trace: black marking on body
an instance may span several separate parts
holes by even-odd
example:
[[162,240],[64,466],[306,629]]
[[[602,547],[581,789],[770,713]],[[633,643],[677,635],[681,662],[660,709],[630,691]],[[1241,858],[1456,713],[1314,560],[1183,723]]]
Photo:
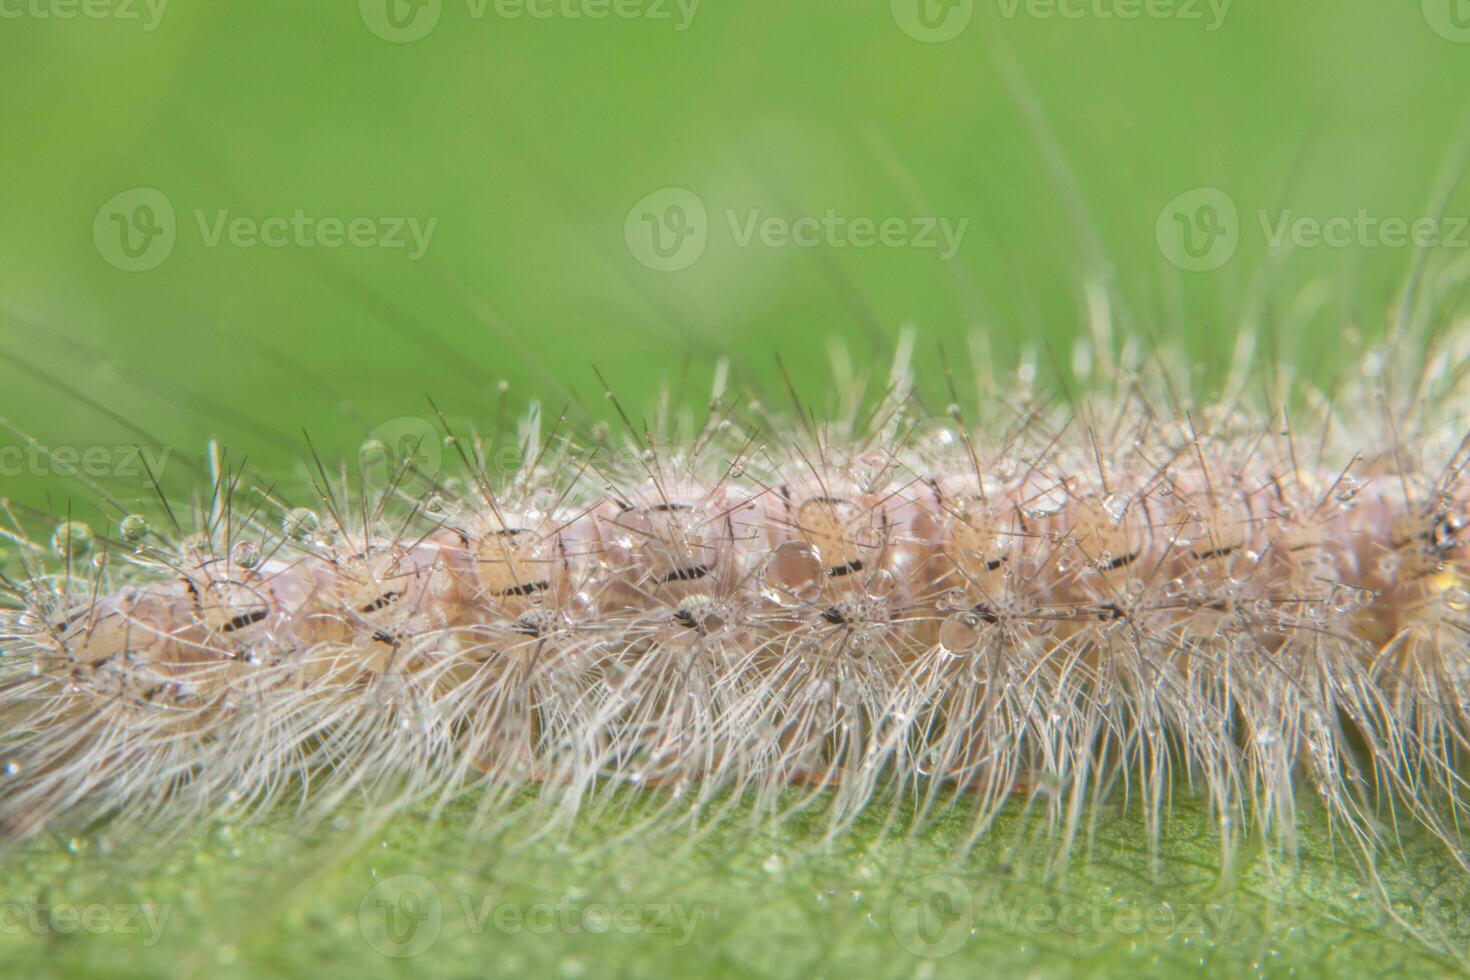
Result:
[[237,631],[266,619],[269,615],[269,610],[261,608],[235,616],[221,627],[221,632],[227,633]]
[[492,594],[504,597],[529,595],[550,589],[551,584],[547,579],[515,585]]
[[1102,564],[1098,565],[1099,571],[1110,571],[1125,567],[1135,561],[1139,557],[1139,552],[1135,551],[1124,555]]
[[972,612],[978,616],[982,622],[990,625],[994,625],[1000,623],[1000,617],[993,607],[987,603],[981,602],[972,607]]
[[859,559],[855,559],[845,564],[828,569],[828,574],[834,578],[840,577],[857,572],[862,571],[865,566],[864,560]]
[[389,591],[384,593],[360,609],[361,613],[371,613],[379,611],[392,604],[402,593],[395,591]]
[[701,579],[707,576],[712,570],[711,565],[701,564],[684,568],[677,569],[661,577],[657,581],[661,584],[676,581],[689,581]]
[[90,610],[83,609],[76,612],[52,624],[53,631],[64,632],[69,629],[81,619],[88,615]]
[[842,625],[848,622],[847,618],[841,609],[835,605],[825,608],[821,615],[824,620],[835,625]]
[[147,688],[140,693],[140,697],[143,702],[151,704],[162,695],[170,690],[172,685],[165,683],[158,683]]
[[1460,533],[1466,526],[1465,522],[1457,516],[1448,515],[1442,517],[1436,521],[1429,535],[1432,546],[1437,552],[1446,552],[1455,547]]

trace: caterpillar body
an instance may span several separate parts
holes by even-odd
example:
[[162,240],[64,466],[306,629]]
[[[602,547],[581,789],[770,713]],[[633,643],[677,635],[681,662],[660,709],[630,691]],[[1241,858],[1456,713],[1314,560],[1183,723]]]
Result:
[[401,470],[372,494],[321,470],[315,508],[293,508],[264,491],[245,504],[244,477],[221,466],[188,531],[167,505],[157,518],[132,513],[100,541],[77,521],[57,528],[50,567],[12,516],[24,574],[7,578],[0,683],[0,822],[12,836],[100,819],[148,828],[227,807],[262,809],[288,800],[316,816],[364,794],[380,803],[479,792],[489,816],[527,792],[563,818],[603,804],[630,785],[664,796],[670,816],[700,815],[724,799],[755,800],[763,812],[819,804],[838,828],[873,806],[962,807],[977,834],[1016,795],[1039,801],[1069,841],[1095,798],[1135,791],[1154,827],[1177,780],[1201,792],[1219,819],[1226,848],[1252,832],[1289,847],[1300,793],[1317,796],[1339,834],[1369,855],[1388,845],[1400,818],[1413,818],[1459,857],[1470,695],[1470,494],[1462,380],[1466,337],[1450,336],[1397,379],[1370,365],[1331,398],[1309,392],[1293,417],[1234,381],[1218,404],[1175,409],[1178,379],[1126,352],[1084,403],[1047,403],[1022,381],[983,387],[988,419],[924,415],[912,393],[904,350],[885,398],[864,422],[853,407],[825,428],[734,410],[717,391],[707,422],[680,438],[644,431],[621,462],[527,423],[525,463],[505,480],[489,476],[485,440],[445,435],[465,464],[462,476]]

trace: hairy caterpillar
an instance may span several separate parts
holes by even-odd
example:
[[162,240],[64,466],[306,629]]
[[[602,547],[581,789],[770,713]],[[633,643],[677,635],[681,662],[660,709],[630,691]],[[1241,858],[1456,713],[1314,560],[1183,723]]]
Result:
[[959,806],[978,836],[1010,797],[1035,799],[1069,842],[1103,794],[1136,793],[1153,827],[1180,779],[1209,800],[1227,849],[1252,832],[1289,848],[1299,793],[1318,796],[1336,832],[1368,856],[1388,845],[1402,817],[1428,828],[1463,862],[1460,825],[1470,693],[1470,500],[1464,382],[1470,338],[1461,331],[1394,365],[1378,350],[1331,396],[1281,379],[1262,384],[1248,356],[1216,401],[1193,403],[1185,376],[1145,361],[1137,344],[1098,358],[1096,390],[1078,403],[1038,396],[1030,367],[1006,383],[981,375],[979,413],[925,414],[913,392],[906,340],[878,406],[864,413],[860,390],[844,391],[831,423],[793,422],[725,396],[722,371],[705,422],[629,429],[628,454],[599,434],[590,448],[528,416],[516,473],[493,479],[484,438],[443,432],[463,472],[421,472],[408,460],[377,489],[318,465],[313,508],[293,507],[215,458],[214,479],[188,521],[165,499],[157,515],[127,514],[100,541],[78,521],[59,525],[46,552],[10,513],[23,575],[7,577],[0,684],[0,821],[11,836],[113,816],[123,826],[155,826],[228,806],[256,810],[289,800],[316,816],[354,795],[384,803],[477,792],[490,818],[526,791],[562,818],[610,802],[628,785],[664,795],[670,820],[699,819],[728,799],[755,800],[764,813],[821,804],[835,829],[870,807],[914,801],[921,815]]

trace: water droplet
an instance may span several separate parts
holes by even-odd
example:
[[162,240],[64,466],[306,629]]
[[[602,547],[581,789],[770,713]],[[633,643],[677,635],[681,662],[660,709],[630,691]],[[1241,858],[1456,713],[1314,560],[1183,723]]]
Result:
[[780,545],[769,556],[763,572],[764,593],[779,605],[789,608],[813,601],[820,593],[826,578],[826,571],[820,554],[814,546],[802,541],[791,540]]
[[150,530],[147,520],[140,514],[129,514],[120,521],[118,528],[120,536],[126,543],[134,545],[141,543],[149,534]]
[[52,551],[60,558],[76,558],[84,556],[90,552],[93,544],[93,534],[91,528],[85,523],[74,521],[64,521],[55,528],[51,541]]
[[864,589],[867,596],[876,599],[888,598],[894,591],[897,586],[897,579],[895,575],[884,569],[878,569],[868,576],[864,584]]
[[254,568],[259,564],[261,557],[259,546],[254,541],[244,541],[237,543],[233,550],[234,561],[240,568],[248,570]]
[[597,614],[597,608],[595,596],[591,593],[583,591],[574,594],[568,598],[566,609],[568,617],[574,620],[587,620],[595,618]]
[[950,452],[962,441],[950,418],[946,417],[933,417],[921,421],[915,425],[913,433],[913,444],[922,451],[935,454]]
[[1059,486],[1044,489],[1031,495],[1024,503],[1024,510],[1026,515],[1034,519],[1040,519],[1052,516],[1060,512],[1066,504],[1066,498],[1064,490]]
[[879,450],[872,450],[859,454],[854,460],[852,466],[853,477],[866,493],[875,493],[880,489],[894,464],[894,459],[889,453]]
[[1443,592],[1443,599],[1447,608],[1457,612],[1463,612],[1470,608],[1470,592],[1460,587],[1453,587]]
[[294,508],[286,513],[282,520],[281,526],[283,534],[295,541],[304,541],[316,531],[320,524],[319,518],[313,511],[307,508]]
[[387,445],[380,439],[368,439],[362,443],[359,449],[359,463],[366,468],[385,463],[389,460],[390,456]]
[[981,633],[981,618],[973,612],[961,612],[950,616],[941,625],[939,631],[939,641],[943,649],[951,653],[958,654],[966,652],[974,648],[979,641]]

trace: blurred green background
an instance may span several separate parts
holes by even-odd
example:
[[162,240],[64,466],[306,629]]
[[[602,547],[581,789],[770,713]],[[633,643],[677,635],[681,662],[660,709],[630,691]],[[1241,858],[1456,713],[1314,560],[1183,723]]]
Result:
[[[1235,0],[1033,0],[800,0],[790,3],[652,0],[420,0],[196,2],[181,0],[0,0],[0,416],[55,452],[142,445],[194,459],[215,435],[274,480],[300,474],[304,427],[327,456],[352,458],[368,433],[387,419],[426,415],[429,395],[455,418],[489,422],[502,397],[606,415],[593,364],[636,412],[652,405],[663,382],[697,405],[718,355],[758,390],[775,385],[778,353],[808,400],[823,403],[831,341],[844,343],[857,364],[880,364],[903,325],[917,327],[924,376],[976,332],[1007,365],[1029,344],[1067,363],[1094,282],[1114,296],[1120,325],[1174,345],[1207,373],[1227,356],[1242,318],[1260,325],[1304,372],[1328,373],[1351,357],[1345,337],[1382,333],[1413,253],[1356,230],[1347,242],[1271,252],[1265,221],[1422,218],[1453,159],[1470,87],[1470,3]],[[1426,969],[1423,949],[1391,939],[1319,838],[1299,881],[1252,853],[1242,865],[1242,925],[1222,947],[1177,936],[1028,939],[980,927],[963,957],[923,961],[892,945],[885,892],[903,869],[936,869],[962,835],[953,827],[918,858],[878,854],[861,840],[813,873],[795,838],[705,850],[698,868],[652,858],[640,892],[621,877],[636,864],[588,865],[549,845],[521,855],[532,897],[592,887],[594,895],[690,893],[724,910],[708,941],[690,948],[455,938],[453,960],[460,972],[831,974],[962,975],[985,963],[1043,975],[1206,966],[1243,973]],[[99,841],[64,842],[9,871],[4,896],[86,893],[178,902],[188,920],[159,953],[52,934],[11,953],[34,972],[268,974],[393,966],[357,940],[357,903],[376,874],[460,866],[454,825],[395,833],[328,857],[279,856],[272,838],[206,830],[155,877],[96,882]],[[1184,810],[1185,853],[1164,881],[1151,880],[1137,826],[1108,840],[1077,886],[1093,903],[1142,905],[1217,894],[1203,816]],[[55,513],[91,497],[54,464],[1,455],[0,495]],[[848,222],[809,248],[739,240],[750,221],[824,216]],[[963,873],[1007,876],[1017,853],[987,839]],[[893,219],[904,243],[853,247],[851,222]],[[279,248],[250,242],[250,231],[299,214],[312,223]],[[952,257],[914,243],[932,216],[963,232]],[[1449,223],[1444,261],[1470,263],[1470,234]],[[359,242],[325,247],[320,220],[334,222],[358,228]],[[413,218],[428,247],[379,247]],[[510,888],[495,867],[460,890]],[[170,461],[167,482],[198,486],[189,467]],[[295,889],[272,892],[264,867],[283,869]],[[138,479],[104,478],[121,496],[142,496]],[[1470,196],[1456,190],[1447,211],[1470,215]],[[1431,877],[1427,863],[1410,875],[1405,895]],[[1452,909],[1470,908],[1453,873]]]
[[[1398,4],[1181,0],[922,0],[813,0],[770,6],[714,0],[386,0],[193,4],[179,0],[3,0],[0,228],[0,413],[51,448],[149,444],[196,456],[213,435],[273,475],[301,459],[303,426],[328,454],[349,456],[381,421],[425,413],[429,394],[456,418],[487,420],[506,380],[511,406],[536,397],[605,414],[591,364],[636,408],[652,403],[658,383],[691,373],[683,397],[698,403],[715,354],[727,354],[752,385],[772,384],[778,352],[809,398],[820,405],[832,339],[846,341],[857,363],[878,358],[904,323],[919,328],[921,365],[978,329],[1007,362],[1023,343],[1044,344],[1064,362],[1083,323],[1085,282],[1107,283],[1124,322],[1175,344],[1205,367],[1221,360],[1269,252],[1260,215],[1421,217],[1457,136],[1470,76],[1470,33],[1457,27],[1462,0]],[[1266,315],[1310,370],[1348,327],[1380,331],[1411,251],[1359,240],[1277,256]],[[907,245],[778,247],[736,234],[753,218],[824,216],[848,219],[939,217],[964,230],[954,255]],[[1200,187],[1222,190],[1238,210],[1234,256],[1206,272],[1181,270],[1160,245],[1159,215],[1180,195]],[[670,219],[657,191],[688,189],[707,210],[705,250],[688,267],[663,272],[639,261],[643,215]],[[278,248],[213,233],[221,220],[261,223],[299,213],[314,223]],[[366,221],[360,242],[402,241],[398,218],[430,231],[425,249],[317,241],[317,220]],[[69,492],[48,465],[7,469],[6,493],[53,506]],[[137,209],[142,187],[173,210],[171,245]],[[143,254],[139,272],[118,248],[125,230]]]

